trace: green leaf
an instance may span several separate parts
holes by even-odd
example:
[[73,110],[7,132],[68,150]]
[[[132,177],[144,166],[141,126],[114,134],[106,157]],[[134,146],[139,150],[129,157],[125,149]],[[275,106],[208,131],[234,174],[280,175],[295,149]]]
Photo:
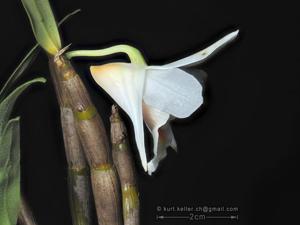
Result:
[[24,72],[36,58],[40,50],[40,49],[37,43],[27,54],[22,60],[20,63],[10,76],[0,91],[0,102],[4,99],[7,94],[9,89],[14,83]]
[[[24,72],[36,58],[38,54],[40,51],[39,44],[36,44],[27,54],[22,60],[21,62],[10,76],[6,82],[3,86],[0,91],[0,102],[4,99],[7,94],[9,89],[15,82]],[[74,15],[81,11],[82,10],[78,9],[70,13],[65,16],[58,24],[58,26],[62,25],[64,22]]]
[[26,88],[35,83],[40,82],[44,83],[46,80],[43,78],[37,78],[23,84],[18,87],[10,94],[0,103],[0,225],[15,225],[18,217],[20,204],[20,141],[19,118],[12,119],[8,121],[14,104],[19,95],[23,92]]
[[5,152],[5,154],[1,154],[0,171],[1,176],[0,177],[0,225],[15,225],[18,217],[20,204],[20,139],[19,118],[16,118],[9,121],[8,122],[4,130],[3,135],[0,136],[1,153]]
[[0,138],[0,144],[1,148],[0,155],[0,163],[1,173],[0,180],[2,180],[5,174],[2,173],[3,170],[7,168],[9,162],[10,156],[11,145],[12,139],[12,133],[8,132],[12,130],[8,129],[8,127],[11,127],[8,125],[12,123],[9,121],[6,126],[3,132],[1,133]]
[[26,11],[30,21],[36,39],[43,49],[47,51],[49,54],[54,55],[61,49],[61,41],[57,25],[50,5],[48,0],[22,0],[23,5]]
[[47,82],[45,78],[37,78],[23,84],[18,87],[10,94],[0,103],[0,136],[9,118],[13,108],[13,106],[19,95],[28,87],[32,84],[35,83],[39,82],[43,83]]
[[19,118],[15,118],[15,119],[10,120],[8,124],[8,129],[11,129],[12,135],[12,141],[10,155],[10,160],[8,166],[9,171],[8,172],[7,192],[6,195],[7,207],[8,215],[12,224],[16,224],[17,218],[19,213],[20,205],[20,127]]

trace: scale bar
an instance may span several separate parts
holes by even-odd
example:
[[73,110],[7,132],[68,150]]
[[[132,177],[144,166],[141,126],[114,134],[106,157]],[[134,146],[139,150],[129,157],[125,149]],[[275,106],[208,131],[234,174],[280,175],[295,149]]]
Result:
[[238,216],[205,216],[206,219],[238,219]]
[[191,217],[183,216],[159,216],[156,218],[163,219],[188,219]]
[[[238,215],[234,216],[235,215],[227,216],[206,216],[204,214],[202,220],[209,219],[229,219],[234,220],[234,219],[238,220]],[[157,219],[162,219],[160,220],[167,219],[191,219],[191,217],[187,216],[167,216],[159,215],[161,216],[157,216]],[[197,217],[197,220],[199,220],[201,219]]]

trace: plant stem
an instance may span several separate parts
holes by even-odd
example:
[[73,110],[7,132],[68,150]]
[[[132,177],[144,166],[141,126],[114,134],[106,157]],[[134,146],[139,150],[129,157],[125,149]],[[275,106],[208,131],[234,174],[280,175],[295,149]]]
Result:
[[118,53],[126,53],[131,62],[137,64],[146,65],[144,58],[141,53],[138,49],[134,47],[129,45],[121,44],[122,45],[117,45],[102,49],[96,50],[78,50],[70,51],[66,53],[66,56],[70,59],[74,57],[96,57],[105,56]]
[[113,157],[114,163],[117,169],[120,179],[122,191],[123,207],[123,211],[124,225],[139,225],[139,201],[137,184],[133,161],[131,155],[127,137],[127,130],[118,112],[118,108],[114,105],[112,108],[112,114],[110,118],[111,124],[111,138],[113,149]]
[[49,60],[50,70],[51,76],[55,87],[56,93],[58,99],[60,110],[61,124],[64,142],[66,156],[68,164],[68,176],[69,198],[70,205],[73,225],[88,225],[92,224],[92,198],[91,191],[90,176],[88,167],[80,141],[75,126],[75,121],[73,112],[69,104],[66,89],[61,85],[62,83],[61,77],[57,75],[54,69],[53,61]]
[[121,225],[121,204],[118,179],[117,174],[113,166],[107,137],[102,120],[91,100],[87,91],[82,81],[73,68],[69,60],[62,56],[57,56],[50,59],[52,65],[55,72],[60,79],[59,80],[58,86],[65,89],[69,103],[74,113],[76,128],[78,134],[88,163],[91,171],[91,178],[92,186],[98,219],[98,223],[102,225]]
[[32,214],[32,212],[30,208],[24,198],[22,196],[21,200],[20,211],[18,219],[19,224],[22,225],[35,225],[38,223],[36,223]]

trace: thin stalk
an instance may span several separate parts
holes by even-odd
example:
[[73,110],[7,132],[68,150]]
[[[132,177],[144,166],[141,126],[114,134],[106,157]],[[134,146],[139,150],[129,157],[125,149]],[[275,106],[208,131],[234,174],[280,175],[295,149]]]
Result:
[[123,217],[124,221],[124,225],[139,225],[139,213],[140,207],[138,194],[138,190],[135,171],[130,149],[128,141],[128,135],[127,130],[119,114],[117,106],[113,105],[112,108],[112,114],[110,118],[111,124],[111,139],[113,151],[113,160],[118,172],[120,179],[122,191]]
[[108,140],[102,120],[91,100],[87,91],[82,81],[73,68],[69,60],[61,55],[62,56],[50,57],[50,66],[54,70],[56,75],[59,77],[57,85],[59,88],[63,88],[67,94],[68,102],[74,114],[77,133],[79,136],[87,161],[90,167],[91,176],[91,180],[94,197],[98,220],[98,223],[102,225],[121,225],[121,203],[119,186],[117,174],[112,163]]
[[102,49],[96,50],[78,50],[70,51],[66,53],[66,56],[70,59],[74,57],[96,57],[105,56],[118,53],[126,53],[132,63],[140,64],[142,65],[146,65],[144,58],[141,53],[138,49],[134,47],[129,45],[121,44],[122,45],[117,45]]
[[69,104],[66,89],[60,85],[62,82],[61,77],[57,75],[54,69],[53,63],[50,59],[49,64],[51,76],[53,81],[58,99],[60,110],[61,124],[63,135],[66,156],[68,164],[68,179],[69,199],[73,224],[74,225],[88,225],[92,224],[92,198],[91,191],[90,176],[88,167],[79,138],[75,126],[75,122],[74,115],[72,109]]
[[37,223],[35,221],[31,210],[24,198],[22,196],[21,200],[20,211],[18,219],[18,223],[21,225],[37,225]]

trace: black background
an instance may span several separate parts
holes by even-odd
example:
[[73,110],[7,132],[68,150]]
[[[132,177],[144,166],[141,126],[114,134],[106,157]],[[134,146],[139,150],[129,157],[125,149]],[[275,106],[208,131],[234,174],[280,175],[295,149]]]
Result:
[[[81,8],[83,12],[75,16],[61,27],[64,44],[73,43],[72,48],[99,48],[115,43],[131,43],[143,50],[150,64],[161,64],[177,59],[208,45],[230,31],[237,28],[241,30],[239,40],[198,68],[204,69],[208,74],[205,106],[188,120],[178,121],[173,124],[174,132],[178,142],[179,154],[171,151],[155,175],[150,177],[142,171],[135,149],[133,150],[137,164],[142,205],[141,225],[166,224],[297,224],[299,211],[299,161],[300,129],[299,18],[298,8],[290,1],[239,1],[235,0],[219,1],[214,0],[156,1],[131,1],[77,0],[67,1],[55,0],[51,2],[57,18],[61,18],[74,9]],[[34,87],[20,98],[16,106],[15,115],[22,115],[22,186],[40,225],[64,225],[71,224],[67,197],[66,174],[66,162],[60,130],[59,113],[51,80],[47,84]],[[20,0],[2,1],[0,17],[1,29],[1,64],[0,69],[1,81],[5,80],[21,59],[34,43],[30,26]],[[172,220],[156,221],[157,206],[206,206],[239,206],[239,221],[217,220],[191,222],[184,220]],[[108,118],[111,102],[110,98],[97,88],[89,76],[88,65],[102,61],[81,59],[73,61],[85,82],[109,130]],[[42,74],[49,79],[47,60],[43,52],[23,79],[24,81]],[[113,58],[125,60],[122,55]]]

